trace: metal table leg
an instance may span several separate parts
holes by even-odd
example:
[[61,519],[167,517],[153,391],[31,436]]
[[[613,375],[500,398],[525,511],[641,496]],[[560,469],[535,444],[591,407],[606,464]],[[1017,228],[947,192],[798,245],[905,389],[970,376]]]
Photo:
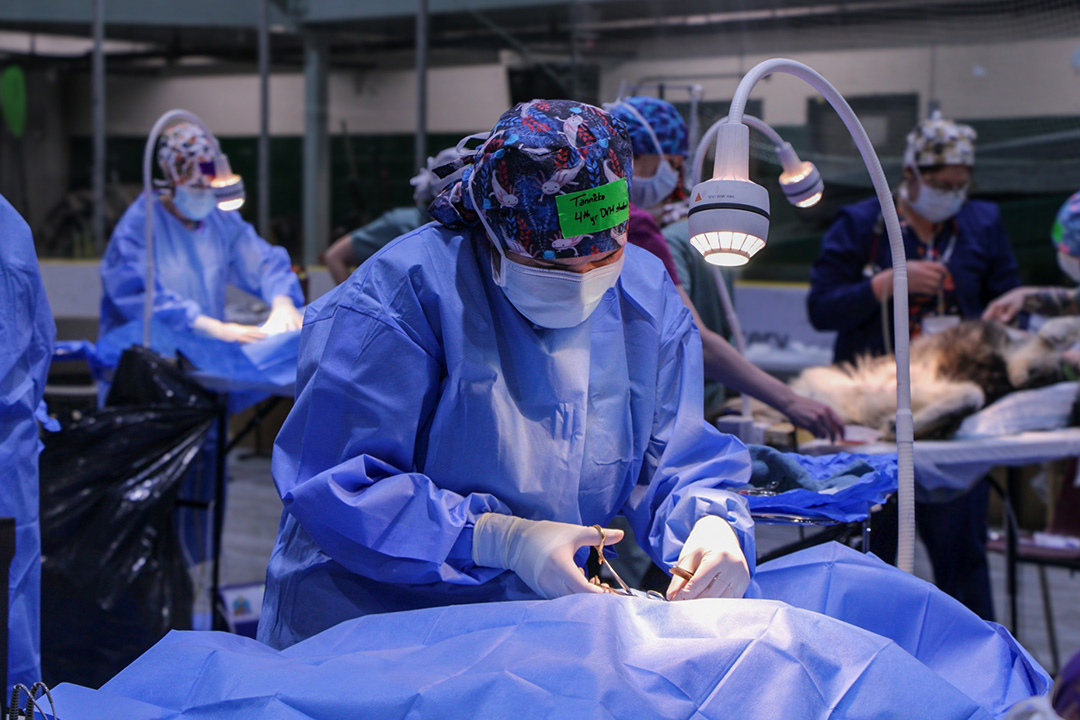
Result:
[[1007,470],[1007,479],[1004,497],[1004,506],[1006,541],[1006,564],[1007,589],[1009,605],[1010,631],[1019,641],[1020,635],[1017,592],[1018,588],[1018,535],[1019,529],[1012,502],[1015,496],[1020,482],[1019,469],[1010,466]]
[[228,630],[224,611],[220,606],[220,570],[225,504],[227,491],[226,460],[229,447],[228,430],[228,396],[223,394],[218,396],[216,458],[215,499],[213,513],[213,545],[211,603],[212,629],[217,630]]
[[9,690],[8,662],[9,642],[8,628],[9,624],[9,582],[10,566],[14,558],[16,539],[16,524],[14,518],[4,517],[0,519],[0,716],[7,717],[7,698]]

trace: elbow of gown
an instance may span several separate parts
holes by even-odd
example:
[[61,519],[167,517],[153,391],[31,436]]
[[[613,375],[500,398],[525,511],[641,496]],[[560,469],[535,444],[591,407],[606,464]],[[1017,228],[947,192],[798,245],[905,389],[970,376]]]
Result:
[[305,530],[330,557],[350,571],[380,582],[404,584],[450,583],[466,585],[482,584],[506,571],[501,569],[476,566],[472,560],[473,527],[481,514],[492,512],[510,514],[509,508],[491,494],[477,493],[462,495],[439,488],[422,473],[403,473],[372,456],[360,455],[302,482],[282,495],[286,511],[295,516]]

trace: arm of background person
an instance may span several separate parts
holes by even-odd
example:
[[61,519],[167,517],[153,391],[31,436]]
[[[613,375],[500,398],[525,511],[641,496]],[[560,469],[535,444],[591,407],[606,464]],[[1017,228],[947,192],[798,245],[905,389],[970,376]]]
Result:
[[350,276],[350,268],[356,267],[357,260],[352,241],[352,232],[342,236],[336,241],[331,246],[324,254],[324,262],[335,284],[341,284]]
[[682,289],[678,288],[682,300],[690,310],[701,336],[705,375],[722,383],[734,391],[751,396],[782,412],[796,425],[804,428],[818,436],[835,440],[843,437],[844,423],[837,413],[828,406],[797,394],[791,387],[752,364],[722,337],[704,326],[691,300]]

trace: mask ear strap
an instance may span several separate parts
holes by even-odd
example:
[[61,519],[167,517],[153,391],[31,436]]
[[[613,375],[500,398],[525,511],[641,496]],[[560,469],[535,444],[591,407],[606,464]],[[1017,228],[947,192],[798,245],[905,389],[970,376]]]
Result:
[[491,245],[493,245],[496,252],[500,258],[499,269],[497,273],[494,268],[494,262],[492,265],[492,274],[495,281],[500,287],[504,287],[504,269],[505,265],[508,261],[504,251],[501,246],[496,235],[488,223],[485,217],[482,206],[477,202],[474,191],[475,166],[473,166],[472,171],[466,184],[468,193],[474,209],[478,216]]

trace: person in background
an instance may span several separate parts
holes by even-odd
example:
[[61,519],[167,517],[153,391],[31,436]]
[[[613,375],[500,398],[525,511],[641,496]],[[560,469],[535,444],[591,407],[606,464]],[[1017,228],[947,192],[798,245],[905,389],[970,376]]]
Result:
[[[299,329],[303,319],[297,308],[305,304],[300,282],[291,268],[288,252],[263,240],[236,210],[219,210],[211,185],[219,152],[216,140],[194,124],[183,121],[164,130],[157,146],[157,160],[167,185],[152,199],[155,288],[152,319],[178,333],[191,333],[231,343],[253,343],[272,334]],[[141,194],[123,214],[112,234],[100,266],[103,291],[98,340],[125,325],[144,321],[146,266],[145,220],[146,198]],[[210,434],[181,491],[181,498],[205,502],[213,499],[217,432]],[[231,284],[263,300],[272,308],[263,326],[238,324],[226,320],[226,288]],[[209,511],[188,507],[179,512],[180,533],[192,565],[208,557],[211,543],[205,542]],[[99,401],[103,406],[111,383],[99,377]]]
[[[975,130],[936,114],[920,123],[908,134],[904,158],[904,178],[897,191],[897,205],[907,257],[912,337],[941,330],[965,319],[978,319],[991,300],[1019,285],[1017,265],[996,204],[968,199],[975,158]],[[834,362],[853,362],[862,355],[881,355],[893,344],[889,299],[892,288],[891,252],[878,199],[872,198],[844,208],[824,237],[821,250],[812,268],[808,309],[811,321],[819,331],[837,331]],[[920,534],[930,555],[937,585],[986,619],[992,619],[993,611],[986,554],[988,486],[984,480],[965,496],[944,504],[919,503],[916,515]],[[872,550],[888,562],[895,559],[895,505],[875,515]],[[883,326],[882,317],[887,314],[891,323]]]
[[685,291],[669,246],[653,214],[683,193],[681,174],[688,152],[688,129],[675,107],[663,100],[644,96],[633,96],[609,105],[610,111],[627,125],[633,143],[634,157],[634,178],[631,206],[629,241],[650,251],[662,260],[681,297],[694,316],[701,338],[704,355],[704,375],[735,391],[750,395],[784,413],[794,424],[822,437],[837,439],[843,437],[843,420],[828,406],[797,394],[787,385],[750,363],[724,338],[703,321],[694,303]]
[[[154,319],[178,331],[189,331],[229,342],[249,343],[264,338],[267,333],[298,329],[303,321],[297,308],[305,303],[301,288],[286,251],[263,240],[238,212],[219,210],[211,186],[218,149],[215,140],[194,124],[183,121],[163,131],[156,153],[167,187],[155,197],[152,205],[155,261]],[[123,214],[109,241],[101,265],[102,293],[99,338],[122,325],[143,319],[146,269],[145,223],[145,197],[141,194]],[[262,299],[272,308],[266,324],[262,328],[231,323],[225,319],[226,287],[231,284]]]
[[409,182],[414,188],[414,205],[391,209],[370,223],[343,236],[333,243],[324,255],[324,262],[334,282],[339,285],[346,280],[350,273],[389,242],[431,221],[427,208],[436,196],[452,181],[452,177],[441,178],[432,171],[438,168],[450,165],[461,155],[457,148],[447,148],[427,160],[427,164]]
[[14,548],[4,548],[14,552],[8,574],[7,616],[0,619],[7,627],[7,677],[0,676],[0,690],[7,699],[13,684],[32,685],[42,678],[40,636],[40,583],[41,549],[39,522],[39,456],[42,446],[39,436],[38,419],[48,419],[42,402],[56,334],[54,321],[41,279],[34,242],[28,225],[6,199],[0,196],[0,295],[4,310],[0,315],[0,329],[5,342],[0,357],[0,425],[3,429],[3,441],[0,445],[0,464],[3,468],[3,478],[0,482],[0,517],[15,519]]
[[283,502],[283,515],[269,568],[258,638],[276,649],[289,646],[347,619],[368,614],[464,603],[547,598],[604,591],[583,575],[584,547],[620,541],[622,531],[602,529],[617,513],[628,518],[638,542],[666,569],[676,569],[667,589],[668,598],[742,597],[754,566],[753,526],[744,498],[728,488],[749,479],[749,454],[742,444],[705,423],[702,412],[701,353],[694,322],[654,255],[626,243],[632,150],[624,125],[599,108],[567,100],[533,100],[506,111],[482,145],[465,159],[462,174],[430,206],[434,222],[389,243],[340,286],[309,306],[301,340],[296,402],[275,443],[272,471]]

